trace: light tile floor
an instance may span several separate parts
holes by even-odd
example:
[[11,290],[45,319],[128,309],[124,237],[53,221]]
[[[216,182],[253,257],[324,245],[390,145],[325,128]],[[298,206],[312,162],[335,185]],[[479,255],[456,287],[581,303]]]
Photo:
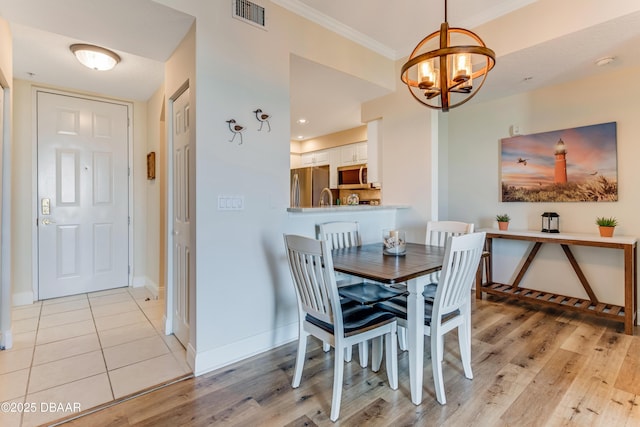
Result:
[[185,350],[173,335],[166,336],[162,333],[163,325],[164,301],[155,299],[145,288],[121,288],[37,302],[28,306],[14,307],[12,314],[14,345],[12,349],[0,352],[0,427],[35,426],[72,415],[76,412],[86,410],[189,373]]

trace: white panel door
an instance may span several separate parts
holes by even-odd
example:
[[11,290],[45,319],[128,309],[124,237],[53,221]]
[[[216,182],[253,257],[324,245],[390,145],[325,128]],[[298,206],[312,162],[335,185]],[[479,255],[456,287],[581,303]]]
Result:
[[185,347],[189,344],[189,335],[190,290],[194,279],[194,269],[195,261],[193,247],[191,240],[191,224],[194,204],[193,193],[193,173],[194,155],[190,141],[190,111],[189,88],[173,102],[173,249],[173,333]]
[[37,95],[38,221],[38,300],[127,286],[128,280],[128,106],[39,91]]

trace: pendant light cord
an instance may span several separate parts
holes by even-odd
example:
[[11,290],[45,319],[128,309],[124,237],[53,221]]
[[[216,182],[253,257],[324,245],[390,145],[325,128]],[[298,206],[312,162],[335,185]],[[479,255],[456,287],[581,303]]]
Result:
[[444,17],[444,22],[448,22],[447,13],[447,2],[448,4],[447,0],[445,0]]

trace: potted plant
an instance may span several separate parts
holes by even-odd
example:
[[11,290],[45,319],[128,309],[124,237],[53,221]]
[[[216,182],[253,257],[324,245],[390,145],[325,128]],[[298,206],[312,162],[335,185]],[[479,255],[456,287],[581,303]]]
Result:
[[602,237],[612,237],[614,230],[618,223],[616,217],[596,217],[596,223],[599,227],[600,235]]
[[509,225],[510,217],[507,213],[503,214],[496,215],[496,219],[500,230],[507,230]]

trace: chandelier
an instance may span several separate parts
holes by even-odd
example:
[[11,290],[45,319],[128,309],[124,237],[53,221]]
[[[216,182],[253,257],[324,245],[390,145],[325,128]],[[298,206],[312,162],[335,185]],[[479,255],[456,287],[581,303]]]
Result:
[[412,96],[419,102],[431,108],[438,109],[446,112],[450,109],[461,105],[468,101],[477,93],[484,83],[487,75],[495,64],[495,53],[485,45],[483,41],[474,33],[466,29],[449,27],[447,20],[447,0],[445,0],[445,6],[444,21],[441,25],[440,30],[432,33],[423,39],[414,49],[401,70],[401,79],[407,86]]

